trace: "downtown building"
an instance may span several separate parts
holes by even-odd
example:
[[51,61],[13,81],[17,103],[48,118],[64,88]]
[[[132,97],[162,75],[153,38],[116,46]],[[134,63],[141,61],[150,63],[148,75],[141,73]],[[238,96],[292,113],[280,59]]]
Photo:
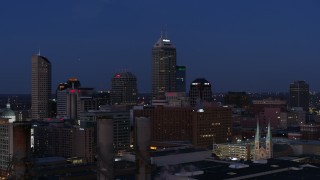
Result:
[[[86,128],[93,127],[95,132],[95,141],[98,140],[96,136],[98,132],[97,133],[98,125],[98,121],[108,121],[110,126],[113,126],[108,128],[113,130],[111,131],[112,137],[101,137],[105,140],[102,141],[112,141],[113,147],[111,148],[113,153],[121,153],[121,151],[128,150],[130,149],[130,115],[129,111],[125,110],[125,108],[121,108],[117,109],[119,107],[114,107],[114,110],[111,106],[110,109],[106,109],[87,112],[81,113],[80,118],[80,127],[82,128]],[[102,131],[106,131],[107,130],[102,128],[104,127],[100,127],[101,132]]]
[[75,157],[79,158],[84,162],[91,163],[89,162],[94,162],[95,151],[94,128],[81,128],[77,126],[73,126],[63,120],[57,119],[48,119],[41,121],[34,122],[31,130],[33,135],[31,144],[33,148],[33,153],[35,157],[52,157],[57,156],[67,158],[71,158]]
[[30,139],[30,132],[31,124],[28,122],[18,121],[20,122],[12,122],[7,118],[0,118],[0,177],[4,179],[25,179],[25,174],[27,171],[27,162],[30,157],[31,148]]
[[39,55],[33,55],[32,58],[32,82],[31,103],[31,113],[32,119],[37,119],[48,118],[49,116],[49,100],[51,96],[51,63],[46,57]]
[[175,92],[176,90],[176,49],[175,47],[169,39],[165,38],[164,38],[161,33],[161,36],[157,42],[154,45],[152,49],[152,99],[159,100],[164,100],[165,98],[165,93],[168,92]]
[[57,98],[57,116],[60,118],[74,119],[78,119],[81,112],[85,112],[89,110],[96,110],[97,108],[97,103],[95,99],[94,98],[94,93],[95,93],[93,88],[84,88],[80,87],[81,85],[77,78],[69,78],[67,82],[65,83],[61,83],[59,84],[56,92]]
[[189,92],[189,96],[190,104],[192,107],[196,107],[196,106],[204,103],[205,102],[211,102],[212,100],[212,87],[210,82],[203,78],[198,78],[191,83]]
[[200,147],[212,147],[213,141],[217,143],[223,143],[231,141],[232,127],[232,112],[230,108],[220,107],[212,107],[208,106],[197,110],[193,108],[189,107],[169,107],[160,106],[156,107],[146,107],[142,109],[138,110],[133,110],[134,118],[143,117],[150,118],[151,122],[151,141],[158,141],[162,142],[173,141],[183,141],[190,142],[194,145]]
[[113,76],[112,81],[111,94],[110,92],[111,100],[112,104],[133,105],[135,105],[137,100],[137,81],[135,76],[130,72],[123,72],[121,73],[117,73]]
[[294,81],[294,82],[290,84],[289,89],[290,96],[290,100],[289,104],[291,108],[298,107],[302,107],[304,111],[308,111],[309,109],[309,84],[308,84],[304,81]]
[[178,92],[186,92],[186,66],[176,66],[176,87],[175,91]]

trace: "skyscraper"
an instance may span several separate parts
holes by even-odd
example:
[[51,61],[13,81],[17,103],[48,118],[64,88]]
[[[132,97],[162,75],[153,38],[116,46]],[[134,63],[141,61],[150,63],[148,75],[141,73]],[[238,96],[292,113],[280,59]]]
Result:
[[123,72],[121,73],[117,73],[113,76],[112,80],[111,99],[112,104],[116,104],[133,105],[136,103],[137,99],[137,84],[136,77],[130,72]]
[[77,78],[73,77],[74,78],[69,78],[67,82],[65,83],[61,83],[59,84],[56,92],[57,98],[57,114],[59,117],[76,118],[77,116],[77,98],[80,86],[81,86],[80,82]]
[[32,58],[32,98],[31,96],[32,104],[31,103],[32,107],[31,106],[32,112],[32,119],[40,119],[49,117],[49,99],[51,96],[51,63],[46,57],[38,55],[33,55]]
[[200,102],[198,103],[206,101],[209,102],[212,100],[212,96],[211,83],[205,79],[204,78],[200,78],[193,81],[190,86],[189,97],[190,101],[190,105],[194,107],[197,105],[198,101]]
[[186,92],[186,67],[184,66],[176,66],[176,92]]
[[308,110],[309,106],[309,85],[304,81],[293,81],[295,82],[291,83],[289,88],[290,94],[290,107],[301,107],[306,111]]
[[163,38],[162,33],[159,39],[154,45],[152,49],[152,55],[153,59],[152,66],[152,98],[155,99],[165,99],[165,93],[168,92],[175,92],[176,72],[176,49],[169,39],[165,38]]

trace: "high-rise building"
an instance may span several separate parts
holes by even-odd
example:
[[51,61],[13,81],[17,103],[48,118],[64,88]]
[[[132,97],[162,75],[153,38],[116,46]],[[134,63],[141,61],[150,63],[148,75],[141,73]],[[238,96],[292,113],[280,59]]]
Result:
[[102,137],[107,139],[112,138],[113,138],[113,147],[115,152],[123,151],[124,150],[128,150],[130,147],[130,114],[129,112],[124,110],[119,110],[111,109],[108,111],[102,111],[100,110],[96,111],[92,111],[84,113],[81,113],[80,118],[80,127],[93,127],[98,128],[97,126],[99,120],[108,120],[112,121],[110,122],[113,127],[113,137]]
[[176,84],[175,86],[176,80],[176,49],[169,39],[165,38],[161,35],[159,39],[154,45],[152,49],[152,59],[153,57],[152,64],[152,98],[155,99],[165,99],[165,93],[168,92],[175,92]]
[[289,88],[290,94],[290,107],[301,107],[306,111],[308,110],[309,106],[309,84],[308,84],[304,81],[293,81],[295,82],[291,83]]
[[4,179],[24,179],[27,171],[27,161],[30,156],[31,147],[30,140],[30,130],[31,126],[30,122],[21,122],[23,121],[10,122],[10,119],[6,118],[0,118],[0,178],[7,177]]
[[51,96],[51,63],[46,57],[38,55],[33,55],[32,58],[32,93],[31,97],[32,105],[31,110],[32,108],[32,119],[40,119],[49,117],[49,100]]
[[190,104],[193,108],[194,107],[199,103],[206,102],[210,102],[212,99],[212,91],[211,87],[212,87],[210,82],[203,78],[200,78],[193,81],[190,86],[189,96],[190,98]]
[[137,81],[135,76],[130,72],[120,72],[122,73],[117,73],[113,76],[112,81],[111,98],[112,104],[117,104],[132,105],[136,104],[137,98]]
[[195,111],[194,108],[188,107],[166,107],[161,106],[157,107],[146,107],[142,109],[137,109],[133,111],[134,118],[141,117],[146,117],[150,118],[151,122],[151,141],[187,141],[192,142],[193,145],[201,147],[212,147],[213,140],[217,143],[223,143],[231,141],[232,127],[232,112],[230,108],[222,107],[204,107],[203,109]]
[[79,118],[79,113],[88,111],[89,110],[96,110],[97,108],[97,104],[94,98],[93,97],[94,93],[94,89],[92,88],[80,88],[81,85],[79,80],[78,79],[73,77],[74,78],[69,78],[67,82],[65,83],[61,83],[58,85],[57,92],[57,114],[60,118],[64,118],[75,119]]
[[33,148],[34,154],[41,156],[60,156],[66,158],[77,157],[82,158],[84,162],[93,162],[95,153],[94,132],[94,128],[81,128],[77,126],[71,126],[69,122],[67,123],[63,121],[56,119],[52,119],[46,122],[43,121],[34,123],[32,131],[34,141],[33,144]]
[[186,92],[186,67],[184,66],[176,66],[176,92]]

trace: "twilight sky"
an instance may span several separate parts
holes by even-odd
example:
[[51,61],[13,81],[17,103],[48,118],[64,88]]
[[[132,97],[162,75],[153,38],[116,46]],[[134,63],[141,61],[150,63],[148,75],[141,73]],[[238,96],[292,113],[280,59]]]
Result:
[[151,48],[160,36],[161,26],[167,24],[168,37],[177,48],[177,65],[187,65],[187,87],[195,78],[204,77],[212,83],[214,92],[238,91],[263,92],[287,92],[289,83],[295,80],[306,80],[310,85],[311,90],[320,92],[320,0],[314,0],[197,0],[52,0],[48,1],[38,0],[0,0],[0,60],[1,64],[0,79],[0,93],[31,93],[31,56],[41,50],[41,55],[45,56],[52,62],[52,88],[56,89],[58,82],[65,82],[69,77],[76,76],[81,82],[82,86],[105,90],[110,89],[112,75],[118,71],[129,70],[137,76],[139,92],[151,92]]

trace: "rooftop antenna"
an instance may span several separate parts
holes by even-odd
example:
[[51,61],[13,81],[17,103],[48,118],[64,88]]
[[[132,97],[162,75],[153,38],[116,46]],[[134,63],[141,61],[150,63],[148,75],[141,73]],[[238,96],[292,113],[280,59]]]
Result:
[[41,55],[41,51],[39,47],[38,55],[40,56]]

